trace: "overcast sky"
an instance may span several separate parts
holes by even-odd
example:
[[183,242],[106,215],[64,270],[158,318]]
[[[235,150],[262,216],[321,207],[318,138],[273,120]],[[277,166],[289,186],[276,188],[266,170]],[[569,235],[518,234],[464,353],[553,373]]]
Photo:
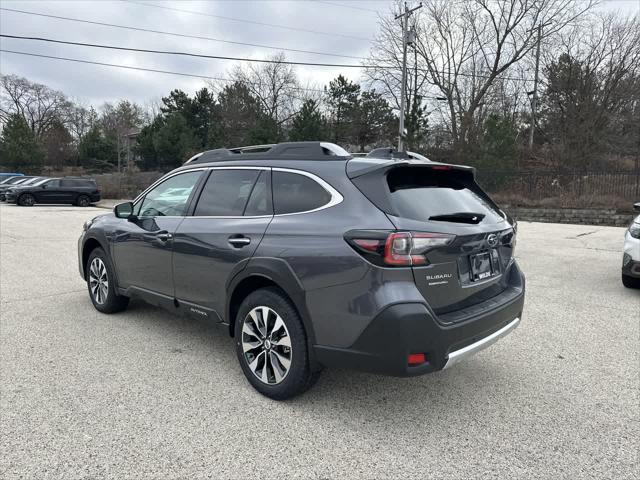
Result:
[[[110,0],[90,1],[0,0],[0,7],[113,24],[278,47],[360,57],[367,56],[370,40],[377,31],[377,12],[388,12],[393,2],[389,0],[338,0],[325,2],[300,0],[218,0],[206,1]],[[205,85],[205,80],[201,79],[83,64],[4,53],[0,53],[0,71],[4,74],[16,74],[62,91],[72,98],[98,106],[105,102],[126,98],[141,103],[160,98],[176,87],[191,93]],[[262,58],[275,54],[276,50],[93,25],[0,10],[0,30],[3,34],[45,37],[61,40],[161,50],[183,51],[216,55]],[[125,52],[13,39],[0,38],[0,47],[4,50],[11,50],[217,77],[226,77],[234,62],[143,53]],[[323,85],[340,73],[358,81],[360,70],[311,67],[295,67],[302,84],[312,83]],[[285,52],[287,60],[311,62],[358,63],[356,59],[296,52]],[[323,34],[258,25],[173,10],[172,8],[328,33]],[[640,9],[640,0],[609,0],[601,8],[629,13]]]

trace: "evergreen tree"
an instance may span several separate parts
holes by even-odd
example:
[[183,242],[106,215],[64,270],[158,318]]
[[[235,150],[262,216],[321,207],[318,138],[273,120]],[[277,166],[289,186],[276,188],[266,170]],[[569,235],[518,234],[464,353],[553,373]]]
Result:
[[10,170],[30,170],[38,168],[43,165],[44,155],[44,150],[37,141],[35,135],[21,114],[11,114],[4,126],[0,140],[0,164]]
[[[405,127],[407,131],[407,135],[405,141],[407,148],[418,150],[422,150],[426,148],[428,129],[428,115],[422,103],[422,98],[419,96],[412,102],[411,107],[405,118]],[[393,138],[398,134],[395,131],[396,125],[393,126],[394,132],[391,138]]]
[[161,169],[168,169],[175,168],[181,165],[197,150],[196,145],[196,140],[193,131],[189,126],[183,115],[178,112],[174,112],[162,119],[159,127],[153,135],[153,143],[156,153],[158,165]]
[[361,152],[365,152],[365,147],[369,145],[380,146],[388,145],[392,143],[393,135],[392,131],[396,118],[393,114],[392,108],[387,101],[382,95],[372,90],[363,92],[356,104],[356,107],[353,113],[354,125],[353,127],[354,133],[353,143],[359,146]]
[[348,80],[344,76],[340,75],[335,79],[330,81],[328,89],[325,87],[326,100],[330,110],[330,117],[331,129],[330,136],[335,143],[342,143],[355,144],[354,137],[354,119],[357,109],[358,96],[360,92],[360,86]]
[[116,145],[113,139],[108,138],[103,134],[101,128],[97,125],[93,125],[80,141],[78,147],[79,164],[91,170],[104,171],[111,171],[115,166],[113,162],[117,157],[116,149]]
[[225,86],[218,96],[219,114],[220,122],[214,126],[215,130],[214,134],[220,139],[219,144],[229,147],[241,146],[253,144],[272,143],[277,142],[277,125],[269,119],[261,108],[258,101],[244,84],[240,82],[236,82],[230,85]]
[[303,104],[299,112],[294,116],[291,129],[289,136],[291,141],[317,141],[324,140],[326,133],[326,122],[319,110],[317,102],[311,99],[307,99]]
[[508,172],[513,169],[517,158],[517,145],[516,141],[517,133],[517,129],[510,119],[496,114],[490,114],[484,124],[480,146],[480,156],[477,167],[496,172],[493,176],[492,180],[494,186],[498,186]]

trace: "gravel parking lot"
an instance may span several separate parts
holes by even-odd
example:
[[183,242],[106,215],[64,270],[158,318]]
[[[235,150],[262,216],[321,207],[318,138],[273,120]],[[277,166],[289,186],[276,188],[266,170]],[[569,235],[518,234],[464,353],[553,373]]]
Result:
[[638,478],[640,437],[639,384],[640,291],[625,290],[620,281],[623,228],[521,223],[516,254],[527,277],[527,300],[522,325],[511,335],[466,362],[444,372],[411,379],[398,379],[337,370],[325,371],[317,386],[302,397],[281,404],[258,395],[244,379],[225,330],[178,317],[136,301],[125,313],[109,316],[94,311],[78,271],[75,245],[84,221],[106,210],[60,206],[18,207],[4,204],[0,206],[0,432],[0,478],[290,478],[480,478]]

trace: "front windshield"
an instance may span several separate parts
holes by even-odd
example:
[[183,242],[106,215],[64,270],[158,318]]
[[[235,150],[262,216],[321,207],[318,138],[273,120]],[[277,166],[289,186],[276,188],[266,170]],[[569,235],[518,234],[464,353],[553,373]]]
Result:
[[0,184],[9,184],[15,177],[7,177],[0,181]]

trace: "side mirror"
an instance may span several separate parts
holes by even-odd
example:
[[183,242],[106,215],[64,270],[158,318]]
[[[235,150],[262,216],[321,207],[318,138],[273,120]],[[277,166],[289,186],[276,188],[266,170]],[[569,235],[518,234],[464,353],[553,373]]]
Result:
[[634,207],[634,211],[639,212],[640,212],[640,202],[636,203],[635,202],[633,209]]
[[47,184],[43,184],[42,187],[44,189],[48,188],[47,187]]
[[114,207],[114,213],[117,218],[130,219],[134,218],[133,211],[133,202],[125,202],[120,204],[119,204]]

